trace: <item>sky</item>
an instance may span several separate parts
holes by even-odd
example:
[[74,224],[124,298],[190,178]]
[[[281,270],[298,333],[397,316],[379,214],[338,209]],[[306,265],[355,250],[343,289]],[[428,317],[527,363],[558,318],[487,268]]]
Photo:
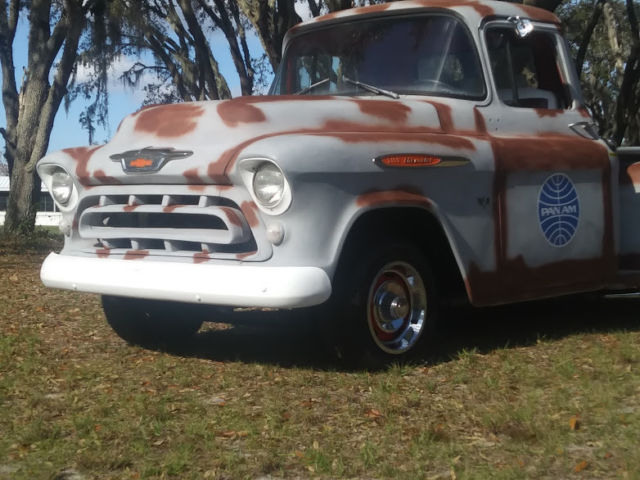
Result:
[[[123,117],[139,109],[144,99],[143,84],[136,88],[125,87],[118,78],[122,72],[137,59],[133,57],[123,57],[114,67],[111,72],[109,88],[109,120],[107,128],[97,127],[94,137],[94,143],[104,143],[112,136]],[[48,150],[50,152],[65,148],[88,145],[88,133],[83,129],[77,119],[86,104],[84,100],[78,99],[71,105],[67,113],[62,104],[56,116]],[[225,76],[234,97],[240,95],[240,88],[239,79],[232,62],[227,43],[222,32],[213,32],[210,37],[214,57],[218,60],[221,73]],[[14,58],[16,74],[16,79],[19,89],[23,67],[27,64],[28,28],[24,17],[19,24],[14,43]],[[258,55],[262,54],[263,50],[257,37],[250,35],[248,41],[250,50]],[[6,123],[4,107],[0,101],[0,127],[5,127]],[[4,142],[0,142],[0,150],[4,151]],[[149,58],[143,60],[150,64]]]

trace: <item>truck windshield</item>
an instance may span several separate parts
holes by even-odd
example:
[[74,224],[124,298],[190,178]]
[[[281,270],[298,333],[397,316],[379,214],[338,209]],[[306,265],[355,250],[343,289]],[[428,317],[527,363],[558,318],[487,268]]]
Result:
[[444,15],[423,15],[415,17],[394,17],[355,21],[320,29],[296,36],[290,41],[271,89],[270,94],[339,95],[386,95],[392,97],[396,94],[433,95],[472,98],[482,98],[486,93],[477,52],[467,30],[457,19]]

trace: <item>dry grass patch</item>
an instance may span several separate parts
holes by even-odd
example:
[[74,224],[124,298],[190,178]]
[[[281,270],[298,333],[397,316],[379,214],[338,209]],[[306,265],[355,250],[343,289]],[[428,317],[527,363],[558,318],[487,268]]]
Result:
[[5,252],[0,255],[0,427],[0,479],[48,479],[67,468],[87,479],[316,478],[506,478],[636,478],[640,469],[640,451],[637,446],[640,423],[640,320],[636,303],[576,300],[505,308],[467,315],[457,312],[447,325],[447,342],[433,361],[375,372],[347,370],[329,358],[302,319],[275,313],[267,320],[240,314],[233,324],[210,323],[190,345],[168,352],[146,350],[126,345],[107,328],[96,296],[48,290],[39,283],[38,269],[43,256]]

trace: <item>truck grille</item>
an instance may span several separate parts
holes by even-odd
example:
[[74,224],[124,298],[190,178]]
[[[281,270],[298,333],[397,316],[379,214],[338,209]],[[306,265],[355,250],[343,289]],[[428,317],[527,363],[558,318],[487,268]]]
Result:
[[204,255],[208,258],[242,258],[256,255],[258,249],[251,229],[241,209],[230,199],[218,196],[193,194],[133,195],[100,195],[85,197],[79,217],[78,230],[80,238],[96,240],[95,247],[104,253],[130,255],[134,252],[142,252],[146,255],[160,255],[185,256]]

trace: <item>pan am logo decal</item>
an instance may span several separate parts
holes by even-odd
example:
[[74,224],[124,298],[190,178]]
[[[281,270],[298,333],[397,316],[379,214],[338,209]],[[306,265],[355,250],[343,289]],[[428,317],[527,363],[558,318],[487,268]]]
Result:
[[538,216],[541,229],[546,239],[552,246],[559,247],[566,246],[573,238],[579,225],[580,210],[578,194],[572,181],[567,175],[558,173],[550,176],[546,179],[540,190],[538,198]]

